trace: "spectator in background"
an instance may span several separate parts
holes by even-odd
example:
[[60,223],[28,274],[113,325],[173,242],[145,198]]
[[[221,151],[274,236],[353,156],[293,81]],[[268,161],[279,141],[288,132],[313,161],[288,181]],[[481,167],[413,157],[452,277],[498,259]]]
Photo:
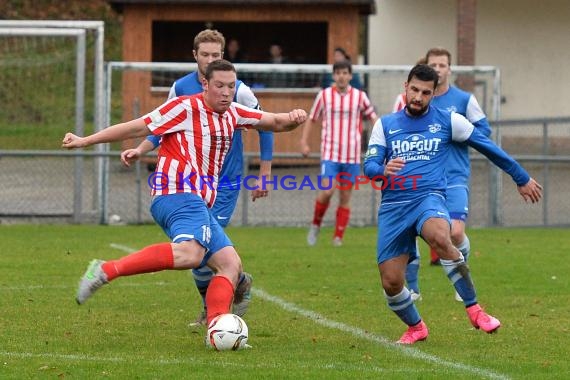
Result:
[[[346,52],[343,48],[337,47],[334,51],[333,55],[334,63],[343,61],[347,61],[351,62],[351,58]],[[321,88],[325,88],[329,87],[334,84],[334,81],[331,73],[328,73],[323,76],[321,83]],[[351,86],[357,89],[362,89],[362,85],[359,74],[353,74],[350,83]]]
[[226,42],[226,47],[225,58],[233,63],[243,63],[247,62],[247,58],[240,48],[239,41],[235,38],[231,38]]
[[282,46],[278,43],[274,43],[270,45],[269,50],[269,63],[278,64],[282,64],[289,63],[287,57],[283,56],[283,50]]
[[[295,87],[294,79],[290,73],[278,72],[273,72],[268,74],[263,75],[263,86],[270,88],[276,88]],[[288,58],[283,55],[283,49],[281,44],[275,42],[270,45],[269,50],[269,58],[268,62],[272,64],[285,64],[290,63]]]

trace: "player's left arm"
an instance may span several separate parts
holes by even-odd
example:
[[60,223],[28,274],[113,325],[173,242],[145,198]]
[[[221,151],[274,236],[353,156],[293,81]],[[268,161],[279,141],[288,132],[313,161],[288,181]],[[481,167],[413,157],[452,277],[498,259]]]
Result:
[[484,155],[497,166],[510,175],[514,182],[517,184],[519,192],[524,199],[533,203],[538,202],[542,196],[542,186],[532,178],[521,165],[491,140],[476,128],[464,117],[453,112],[451,117],[452,123],[452,137],[454,141],[465,142],[472,147]]
[[466,116],[469,121],[483,134],[488,137],[491,135],[492,131],[486,116],[482,110],[474,95],[471,95],[469,99],[466,111]]

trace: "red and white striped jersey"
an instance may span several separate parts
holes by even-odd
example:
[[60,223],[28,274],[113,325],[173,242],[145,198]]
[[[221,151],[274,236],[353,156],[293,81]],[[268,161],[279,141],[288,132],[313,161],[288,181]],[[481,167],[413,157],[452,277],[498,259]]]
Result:
[[162,140],[158,155],[158,162],[154,177],[156,183],[152,183],[151,195],[161,195],[179,193],[194,193],[200,196],[210,208],[214,202],[219,174],[225,157],[230,147],[234,131],[238,126],[248,128],[259,123],[262,115],[261,111],[251,109],[233,102],[227,112],[221,114],[217,113],[205,105],[203,93],[191,96],[182,96],[171,99],[153,111],[143,117],[144,121],[154,135],[162,135]]
[[365,92],[349,86],[346,93],[340,93],[335,85],[319,91],[308,117],[314,122],[322,116],[321,147],[321,159],[342,163],[360,163],[362,127],[362,118],[377,118],[374,108]]
[[400,93],[396,98],[393,108],[392,112],[397,112],[405,108],[406,104],[405,93]]

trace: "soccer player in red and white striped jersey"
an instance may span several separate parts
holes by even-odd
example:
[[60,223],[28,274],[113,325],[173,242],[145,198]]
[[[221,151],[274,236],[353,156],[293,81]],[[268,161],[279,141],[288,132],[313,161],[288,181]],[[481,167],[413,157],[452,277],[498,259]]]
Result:
[[[80,281],[76,301],[81,305],[100,287],[118,277],[171,269],[191,269],[206,263],[216,274],[210,283],[206,296],[208,322],[218,315],[230,312],[235,287],[242,269],[241,261],[231,242],[208,208],[214,202],[217,177],[231,143],[233,131],[239,127],[252,128],[282,132],[292,130],[306,120],[306,112],[297,108],[287,113],[268,113],[248,108],[231,102],[235,94],[236,75],[234,66],[226,60],[217,60],[208,65],[204,82],[204,92],[199,95],[171,99],[157,109],[141,118],[112,126],[87,137],[79,137],[71,133],[66,134],[63,140],[63,148],[75,148],[155,134],[163,134],[163,141],[159,153],[159,164],[150,184],[154,195],[151,207],[152,216],[169,236],[172,242],[153,245],[119,259],[109,261],[93,260]],[[201,183],[200,176],[206,180]]]
[[153,134],[164,136],[158,153],[158,162],[156,171],[164,182],[152,188],[152,195],[162,195],[188,192],[197,194],[205,201],[208,207],[212,206],[215,196],[219,173],[226,154],[230,148],[232,135],[237,125],[248,128],[258,123],[263,113],[257,110],[250,109],[237,103],[232,103],[224,114],[212,113],[205,101],[203,93],[195,95],[178,97],[145,116],[144,121]]
[[[360,172],[361,138],[364,118],[369,119],[374,123],[378,117],[367,95],[364,91],[351,87],[349,83],[352,78],[352,67],[349,61],[334,62],[333,69],[333,76],[334,84],[318,93],[309,115],[309,119],[304,128],[301,143],[301,151],[306,157],[310,152],[308,140],[312,126],[320,117],[322,126],[321,137],[321,165],[322,187],[326,190],[320,190],[316,199],[313,219],[307,239],[309,245],[315,245],[323,218],[328,208],[336,187],[340,188],[340,200],[337,210],[333,245],[340,246],[350,217],[350,202],[352,186]],[[333,178],[337,181],[337,186],[332,185]]]

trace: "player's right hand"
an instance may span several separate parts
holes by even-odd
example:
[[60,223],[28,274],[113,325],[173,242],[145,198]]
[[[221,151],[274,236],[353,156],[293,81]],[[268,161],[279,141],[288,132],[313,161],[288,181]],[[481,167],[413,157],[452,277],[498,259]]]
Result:
[[121,161],[125,166],[130,167],[130,164],[136,161],[140,158],[141,154],[139,150],[135,148],[133,149],[128,149],[122,152],[121,155]]
[[83,137],[80,137],[72,133],[66,133],[62,141],[62,147],[64,148],[71,149],[84,147],[86,146],[85,141]]
[[405,164],[405,160],[403,158],[397,157],[387,162],[385,166],[384,172],[384,176],[388,177],[389,176],[394,175],[398,172],[403,168]]
[[538,203],[542,196],[542,191],[543,187],[537,182],[532,178],[530,178],[529,182],[522,186],[518,186],[518,190],[519,192],[526,202],[530,201],[533,203]]

